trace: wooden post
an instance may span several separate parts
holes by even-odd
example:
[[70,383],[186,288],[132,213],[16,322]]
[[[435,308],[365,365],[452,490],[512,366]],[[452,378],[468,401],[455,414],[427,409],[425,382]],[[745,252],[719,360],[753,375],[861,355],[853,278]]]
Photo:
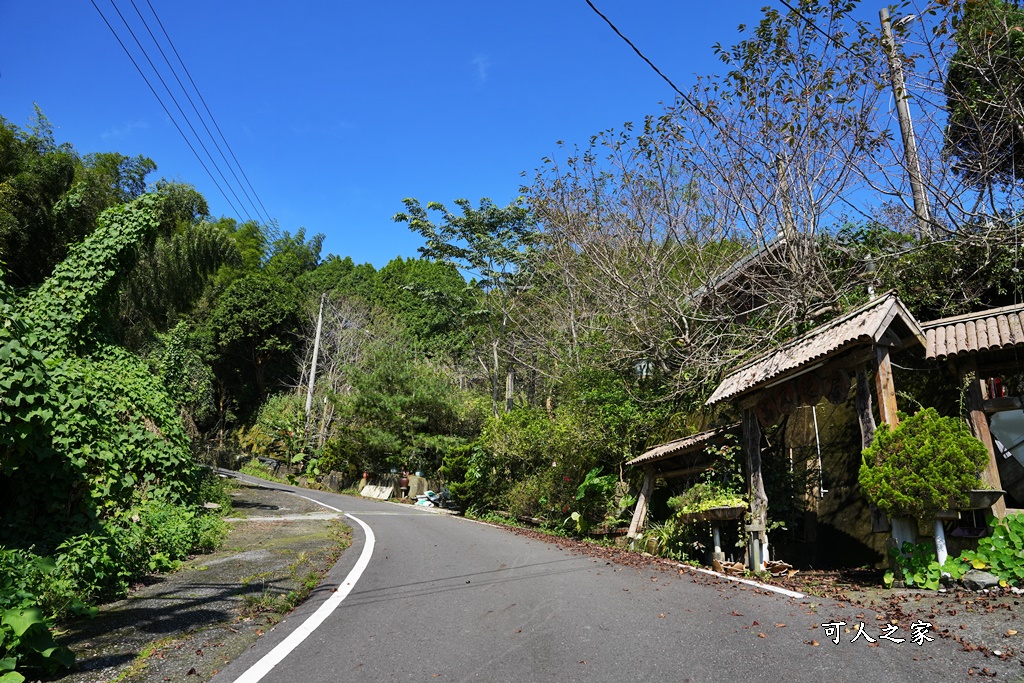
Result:
[[868,448],[873,441],[876,424],[874,419],[871,394],[867,374],[866,365],[862,363],[856,370],[856,382],[855,402],[862,438],[862,450]]
[[[983,408],[982,379],[978,377],[976,360],[969,356],[961,364],[959,368],[961,383],[966,383],[966,404],[971,432],[985,445],[989,455],[987,465],[981,474],[981,478],[985,485],[993,489],[1002,489],[992,436],[988,424],[988,420]],[[1003,518],[1006,514],[1006,507],[1004,499],[1000,498],[991,508],[991,513],[998,518]]]
[[880,345],[875,347],[877,360],[876,369],[876,388],[879,406],[879,414],[882,422],[893,428],[899,424],[897,413],[896,395],[889,352],[889,347]]
[[751,512],[751,525],[762,527],[758,533],[762,546],[766,541],[767,515],[768,499],[764,488],[761,469],[761,432],[759,423],[752,406],[743,407],[742,416],[742,430],[743,446],[746,462],[748,495],[750,500]]
[[627,538],[634,538],[641,532],[645,525],[648,511],[648,503],[653,487],[655,477],[653,469],[650,467],[645,468],[645,476],[643,481],[629,529],[627,533]]

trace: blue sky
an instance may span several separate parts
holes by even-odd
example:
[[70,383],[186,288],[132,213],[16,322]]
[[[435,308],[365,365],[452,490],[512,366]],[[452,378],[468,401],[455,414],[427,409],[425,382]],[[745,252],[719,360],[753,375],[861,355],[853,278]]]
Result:
[[[591,134],[660,111],[660,102],[672,100],[672,90],[581,0],[498,2],[239,2],[150,0],[265,209],[283,230],[326,234],[324,250],[380,267],[397,255],[415,256],[420,238],[390,219],[406,196],[447,203],[459,197],[507,203],[517,195],[522,172],[532,175],[544,156],[556,153],[556,141],[585,143]],[[36,102],[54,125],[57,140],[71,142],[79,152],[112,151],[150,156],[159,166],[154,176],[191,182],[206,196],[215,215],[236,215],[182,139],[90,1],[0,0],[0,115],[21,126],[27,125]],[[595,4],[681,88],[719,67],[711,46],[736,42],[738,23],[756,24],[766,0],[713,3],[635,0],[595,0]],[[171,86],[177,87],[129,0],[115,0]],[[109,0],[95,0],[148,73],[149,69]],[[146,0],[134,1],[160,37]],[[199,132],[206,135],[186,99],[177,96]],[[210,142],[206,143],[233,185],[228,168]]]

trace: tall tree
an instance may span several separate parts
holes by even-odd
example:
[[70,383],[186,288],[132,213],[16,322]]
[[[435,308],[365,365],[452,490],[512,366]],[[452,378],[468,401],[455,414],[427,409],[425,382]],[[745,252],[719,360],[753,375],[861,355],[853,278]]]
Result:
[[[514,356],[509,353],[509,333],[512,317],[523,292],[528,288],[530,258],[539,238],[534,218],[521,197],[503,208],[484,198],[475,209],[467,199],[457,199],[455,203],[462,215],[450,212],[442,203],[429,202],[425,209],[417,199],[408,198],[403,201],[407,210],[394,215],[395,222],[406,223],[411,230],[421,235],[427,243],[418,250],[425,258],[449,263],[474,278],[470,285],[478,299],[475,356],[487,375],[491,390],[493,409],[497,415],[502,383],[507,388],[506,405],[511,401],[512,366],[507,361]],[[431,210],[441,215],[440,223],[434,223],[428,215]]]
[[954,162],[954,169],[975,185],[986,186],[993,183],[1012,183],[1024,178],[1024,11],[1018,3],[1001,0],[975,0],[962,3],[961,13],[954,18],[956,50],[950,63],[945,85],[949,117],[946,129],[946,150]]

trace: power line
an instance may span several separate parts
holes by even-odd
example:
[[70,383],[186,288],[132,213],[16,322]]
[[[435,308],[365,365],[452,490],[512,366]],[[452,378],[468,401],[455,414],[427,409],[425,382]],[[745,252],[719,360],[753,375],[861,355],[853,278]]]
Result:
[[602,13],[590,0],[586,0],[588,5],[600,18],[604,20],[613,31],[643,60],[691,107],[700,112],[699,106],[687,95],[648,58],[633,44],[631,40],[624,35],[609,18]]
[[150,57],[146,50],[139,40],[116,4],[111,0],[112,5],[133,39],[159,80],[162,85],[195,137],[200,146],[206,154],[209,160],[236,200],[242,207],[242,212],[249,221],[253,220],[216,161],[197,132],[186,114]]
[[[176,48],[170,36],[150,0],[146,0],[150,10],[157,22],[167,42],[182,68],[204,108],[211,121],[233,160],[235,165],[241,174],[263,212],[260,217],[265,223],[270,224],[269,214],[244,170],[223,133],[212,112],[206,102],[199,88],[192,77],[188,69]],[[224,156],[212,134],[207,127],[207,132],[209,133],[222,157]],[[249,200],[249,197],[232,169],[232,174]],[[187,92],[179,79],[179,85],[182,85],[182,90],[186,92],[186,96],[188,96]],[[196,107],[189,96],[190,104],[193,104],[193,109]],[[227,162],[230,170],[231,166],[225,158],[225,164]],[[259,213],[254,204],[253,208]],[[132,0],[133,7],[135,5],[134,0]],[[139,12],[137,6],[135,11]],[[157,42],[155,38],[153,42]],[[203,120],[201,114],[200,119]],[[160,54],[163,54],[162,49]],[[253,203],[250,198],[250,203]],[[165,55],[165,60],[167,59]],[[171,67],[173,72],[173,67]],[[204,125],[205,128],[205,120]]]
[[140,11],[134,0],[130,0],[131,3],[148,34],[160,53],[193,110],[199,118],[202,125],[226,166],[251,207],[261,220],[266,220],[263,216],[259,216],[259,212],[252,200],[249,196],[234,170],[211,131],[204,118],[196,106],[193,100],[174,67],[168,58],[145,18]]
[[805,16],[802,12],[791,5],[785,0],[779,0],[779,2],[815,30],[835,45],[854,57],[864,61],[869,67],[875,64],[864,55],[853,52],[850,48],[816,25],[814,21]]
[[232,203],[192,144],[188,137],[181,128],[160,96],[146,75],[113,27],[94,0],[89,0],[139,73],[162,108],[190,149],[220,193],[235,214],[240,216],[241,214]]

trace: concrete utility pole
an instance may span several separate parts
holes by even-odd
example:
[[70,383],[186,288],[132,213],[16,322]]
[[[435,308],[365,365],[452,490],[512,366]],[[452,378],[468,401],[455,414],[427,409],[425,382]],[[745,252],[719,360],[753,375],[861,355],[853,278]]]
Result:
[[314,344],[313,354],[305,407],[306,419],[306,431],[308,435],[308,429],[314,389],[320,340],[322,325],[322,317],[324,302],[326,298],[326,292],[321,297],[318,316]]
[[934,233],[927,196],[925,190],[908,103],[908,95],[903,77],[902,62],[893,37],[890,16],[887,8],[882,8],[879,13],[883,35],[883,45],[889,64],[890,75],[903,141],[906,164],[913,195],[914,206],[918,227],[918,236],[921,238]]

